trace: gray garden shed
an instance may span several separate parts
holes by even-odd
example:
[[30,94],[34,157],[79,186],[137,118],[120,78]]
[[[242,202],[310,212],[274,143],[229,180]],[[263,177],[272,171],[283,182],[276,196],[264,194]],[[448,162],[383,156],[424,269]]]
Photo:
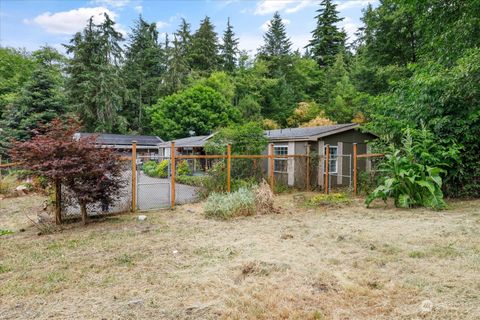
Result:
[[[367,153],[367,142],[376,138],[373,134],[359,131],[359,124],[350,123],[344,124],[299,128],[291,128],[271,130],[266,131],[265,135],[273,145],[275,155],[284,155],[307,154],[307,146],[310,146],[310,155],[318,155],[318,164],[313,166],[310,183],[313,185],[323,186],[324,182],[325,162],[324,158],[327,143],[330,147],[329,176],[330,185],[335,186],[349,186],[351,183],[352,169],[353,143],[357,144],[358,154],[362,154]],[[306,165],[300,159],[292,158],[276,158],[274,161],[274,169],[276,180],[283,182],[290,186],[304,186]],[[359,171],[368,170],[368,165],[367,161],[359,161]]]

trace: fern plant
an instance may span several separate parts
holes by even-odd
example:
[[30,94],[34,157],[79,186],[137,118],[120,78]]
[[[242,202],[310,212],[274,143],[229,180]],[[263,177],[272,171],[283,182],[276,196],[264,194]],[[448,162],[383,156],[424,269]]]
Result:
[[[443,198],[442,185],[442,175],[446,173],[444,169],[446,162],[439,157],[435,156],[438,152],[433,150],[434,146],[430,143],[429,132],[422,128],[421,134],[416,134],[414,140],[411,129],[406,129],[402,141],[402,146],[396,149],[392,144],[387,150],[385,159],[379,166],[379,170],[382,176],[382,183],[367,197],[366,202],[367,207],[376,199],[380,198],[385,201],[390,197],[394,199],[396,207],[408,208],[416,206],[422,206],[434,209],[442,209],[447,206]],[[454,145],[440,153],[445,157],[449,155],[453,157],[458,153],[458,147]]]

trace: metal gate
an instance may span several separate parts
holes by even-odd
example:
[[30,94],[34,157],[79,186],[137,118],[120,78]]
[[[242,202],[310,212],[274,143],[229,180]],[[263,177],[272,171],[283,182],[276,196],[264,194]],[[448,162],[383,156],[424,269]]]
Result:
[[141,154],[137,156],[136,167],[136,193],[137,197],[136,205],[138,210],[145,210],[163,208],[169,207],[171,203],[171,163],[169,155],[151,154]]

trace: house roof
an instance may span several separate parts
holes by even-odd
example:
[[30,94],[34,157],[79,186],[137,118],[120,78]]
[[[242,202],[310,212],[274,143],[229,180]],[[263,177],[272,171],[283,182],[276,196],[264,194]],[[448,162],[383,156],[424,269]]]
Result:
[[343,124],[324,126],[311,127],[299,128],[290,128],[271,130],[265,130],[265,136],[270,140],[278,140],[282,141],[289,140],[293,140],[297,141],[302,140],[316,140],[319,138],[335,134],[353,129],[359,127],[359,124],[353,123]]
[[175,142],[175,147],[203,147],[205,144],[214,134],[209,134],[211,135],[191,136],[193,137],[182,138],[166,142],[160,144],[159,147],[169,147],[171,146],[171,142]]
[[112,134],[96,133],[77,133],[76,137],[80,138],[92,136],[97,136],[96,143],[103,145],[110,146],[127,146],[131,145],[133,141],[136,141],[138,146],[155,146],[155,147],[159,144],[165,142],[157,136],[133,135]]

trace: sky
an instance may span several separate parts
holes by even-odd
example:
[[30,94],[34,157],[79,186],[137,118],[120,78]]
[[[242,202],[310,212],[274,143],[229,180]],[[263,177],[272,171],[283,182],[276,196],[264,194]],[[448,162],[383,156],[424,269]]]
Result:
[[[320,0],[141,0],[0,0],[0,46],[22,48],[32,51],[44,45],[49,45],[64,52],[63,44],[68,43],[74,33],[82,30],[89,18],[93,15],[96,22],[101,22],[103,12],[108,13],[117,24],[117,29],[126,36],[133,25],[134,20],[141,14],[145,20],[157,23],[157,28],[162,36],[166,33],[171,34],[177,29],[183,16],[191,25],[192,31],[197,29],[200,21],[207,15],[210,17],[220,38],[229,18],[240,43],[240,49],[249,51],[253,55],[263,42],[263,35],[275,11],[279,12],[286,26],[287,32],[293,44],[293,49],[302,49],[308,42],[315,25],[314,15],[319,6]],[[339,24],[347,33],[351,42],[354,38],[354,34],[361,23],[362,9],[369,4],[376,5],[379,0],[336,0],[337,8],[344,20]]]

